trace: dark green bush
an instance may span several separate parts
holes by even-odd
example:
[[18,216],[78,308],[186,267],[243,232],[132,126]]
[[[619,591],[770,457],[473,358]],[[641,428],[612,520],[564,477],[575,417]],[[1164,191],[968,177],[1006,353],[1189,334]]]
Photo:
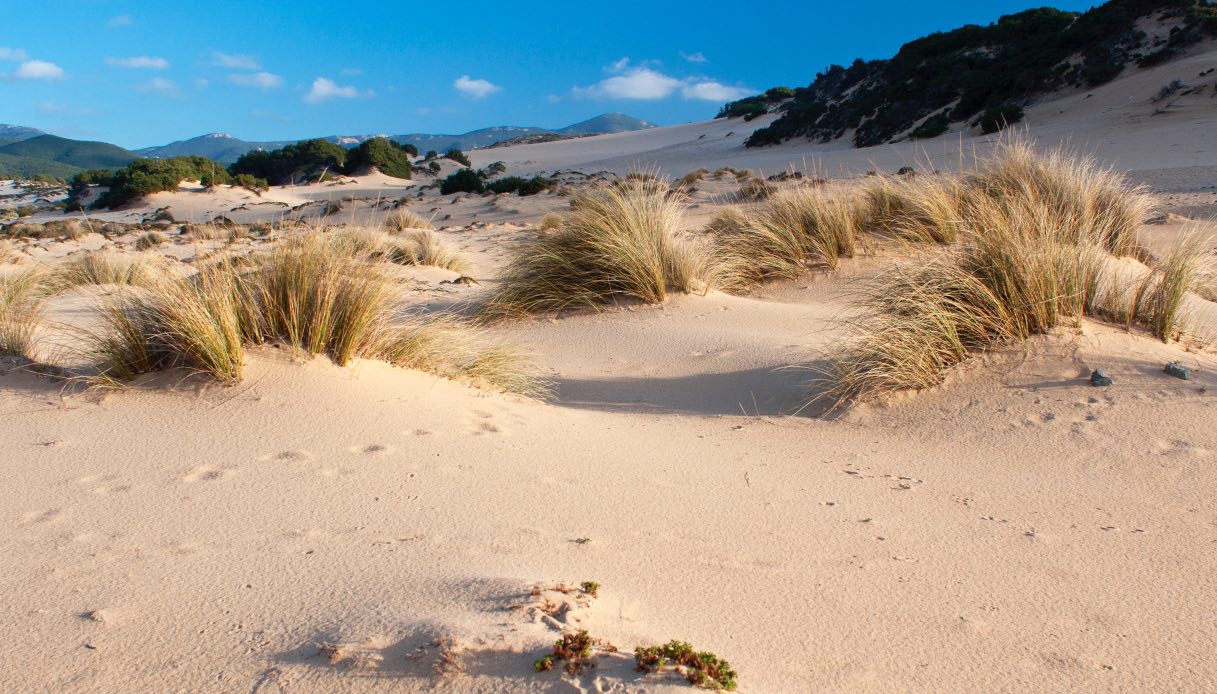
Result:
[[1007,103],[986,108],[979,119],[979,123],[982,134],[989,134],[994,133],[1022,120],[1024,113],[1022,108],[1016,105]]
[[441,182],[440,193],[444,195],[461,192],[481,193],[485,191],[485,183],[475,170],[465,168],[452,173]]
[[417,155],[417,149],[410,145],[401,145],[384,137],[377,137],[365,141],[348,152],[344,170],[349,174],[363,173],[374,167],[384,174],[398,178],[410,179],[412,172],[410,157]]
[[173,191],[184,181],[228,181],[223,165],[201,156],[185,156],[165,159],[139,159],[116,171],[94,170],[85,171],[73,178],[70,190],[71,198],[78,203],[79,198],[90,184],[106,185],[109,189],[99,197],[94,206],[100,208],[114,208],[156,192]]
[[262,192],[269,190],[269,186],[266,180],[242,173],[232,177],[232,184],[246,189],[260,196]]
[[521,196],[536,195],[553,187],[554,183],[551,179],[538,176],[528,179],[516,176],[511,176],[498,179],[485,184],[486,189],[495,193],[516,193]]
[[274,151],[254,150],[243,155],[227,169],[234,176],[242,173],[266,180],[271,184],[282,185],[318,178],[327,172],[342,171],[347,155],[346,149],[322,139],[313,139],[299,142]]
[[468,167],[472,166],[471,162],[467,155],[463,153],[460,149],[452,148],[447,150],[443,156],[445,158],[456,162]]
[[914,139],[926,139],[935,137],[946,132],[949,126],[949,119],[946,112],[940,112],[927,119],[916,128],[910,132],[910,137]]

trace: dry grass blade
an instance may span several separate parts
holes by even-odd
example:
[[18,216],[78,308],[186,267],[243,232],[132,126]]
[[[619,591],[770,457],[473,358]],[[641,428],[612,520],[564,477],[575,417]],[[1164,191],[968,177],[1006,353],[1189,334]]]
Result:
[[56,275],[56,284],[61,288],[91,285],[144,285],[155,281],[159,275],[158,269],[144,257],[105,251],[97,251],[84,254],[71,259],[60,268]]

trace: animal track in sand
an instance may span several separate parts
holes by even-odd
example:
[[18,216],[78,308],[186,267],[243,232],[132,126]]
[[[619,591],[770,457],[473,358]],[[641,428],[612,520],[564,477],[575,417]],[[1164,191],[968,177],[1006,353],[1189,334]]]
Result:
[[235,474],[235,470],[231,469],[218,468],[204,465],[195,468],[188,472],[182,479],[183,482],[191,484],[202,481],[222,481],[231,477]]

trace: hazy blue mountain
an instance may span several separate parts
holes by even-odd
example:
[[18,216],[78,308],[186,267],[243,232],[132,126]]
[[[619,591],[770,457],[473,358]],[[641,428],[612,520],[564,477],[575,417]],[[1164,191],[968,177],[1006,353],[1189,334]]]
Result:
[[[609,113],[557,130],[534,127],[500,126],[480,129],[461,134],[439,134],[415,133],[392,135],[334,135],[322,138],[346,147],[353,147],[366,140],[379,136],[385,136],[398,142],[415,145],[422,154],[431,149],[441,152],[451,148],[466,150],[488,147],[498,142],[535,134],[552,133],[575,135],[621,132],[656,127],[654,124],[619,113]],[[156,158],[191,155],[205,156],[221,163],[231,163],[243,154],[256,149],[271,150],[278,149],[295,141],[277,141],[263,142],[245,141],[218,132],[190,139],[174,142],[168,145],[144,148],[136,151],[139,155]]]
[[0,124],[0,146],[2,146],[46,134],[42,131],[37,129],[24,126],[9,124]]

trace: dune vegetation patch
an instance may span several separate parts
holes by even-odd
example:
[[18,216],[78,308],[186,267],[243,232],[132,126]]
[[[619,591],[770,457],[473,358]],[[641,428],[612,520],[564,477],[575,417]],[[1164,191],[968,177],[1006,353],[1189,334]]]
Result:
[[652,176],[639,176],[593,187],[572,195],[572,210],[555,221],[557,228],[532,237],[521,245],[502,276],[502,287],[481,305],[481,315],[492,320],[579,308],[598,310],[617,299],[631,299],[650,304],[663,302],[671,290],[691,292],[706,288],[709,269],[701,250],[677,235],[684,206],[673,196],[667,183]]
[[1206,261],[1201,246],[1188,240],[1148,268],[1132,258],[1147,258],[1135,235],[1149,208],[1147,195],[1118,174],[1066,149],[1037,153],[1026,139],[1004,141],[975,171],[909,194],[920,182],[869,187],[863,197],[873,225],[901,238],[938,243],[913,265],[901,265],[880,276],[869,289],[851,339],[833,354],[828,397],[839,404],[901,390],[926,388],[940,383],[948,369],[972,355],[1004,342],[1046,333],[1088,316],[1146,328],[1163,341],[1178,337],[1184,332],[1185,298],[1205,273]]
[[223,258],[203,266],[193,277],[171,278],[117,296],[103,311],[104,329],[92,337],[91,351],[97,362],[100,381],[117,384],[141,374],[172,367],[196,370],[228,385],[241,380],[246,346],[281,342],[302,355],[326,355],[340,366],[358,358],[379,360],[492,389],[539,395],[545,388],[528,361],[514,350],[491,342],[454,316],[403,315],[385,259],[353,244],[341,245],[317,233],[283,242],[280,246],[240,264]]
[[38,269],[0,268],[0,355],[17,356],[30,359],[34,349],[34,339],[48,292],[47,274]]
[[144,285],[155,281],[161,275],[162,269],[157,264],[143,256],[119,253],[111,251],[95,251],[82,254],[70,259],[57,269],[54,278],[59,288],[64,289],[72,287],[91,285]]

